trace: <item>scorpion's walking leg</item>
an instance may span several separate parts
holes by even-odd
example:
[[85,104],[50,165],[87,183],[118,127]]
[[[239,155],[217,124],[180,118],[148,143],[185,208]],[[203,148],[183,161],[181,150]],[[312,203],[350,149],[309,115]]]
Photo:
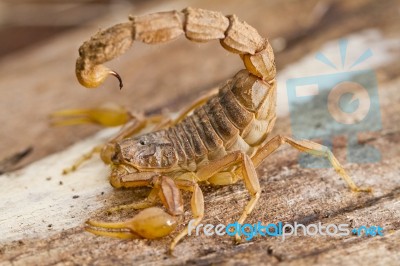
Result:
[[121,107],[117,109],[105,109],[107,108],[89,109],[63,110],[55,113],[53,113],[53,118],[64,118],[64,120],[57,121],[52,124],[57,125],[69,125],[87,123],[93,123],[105,126],[113,126],[124,125],[118,134],[118,135],[109,140],[106,144],[97,146],[87,153],[83,155],[70,167],[62,170],[64,175],[68,174],[74,171],[85,162],[91,159],[95,153],[101,153],[101,159],[107,164],[109,164],[112,154],[114,154],[114,144],[119,141],[126,138],[131,137],[150,124],[155,124],[153,131],[154,130],[158,130],[169,126],[173,126],[182,120],[191,112],[200,105],[204,104],[207,100],[218,92],[218,88],[216,88],[207,93],[206,95],[202,96],[186,107],[181,111],[175,119],[169,117],[164,115],[155,115],[144,118],[140,115],[134,115]]
[[346,182],[352,191],[357,192],[371,192],[371,188],[361,188],[357,186],[338,161],[331,151],[327,147],[317,143],[307,140],[296,140],[289,137],[285,137],[278,135],[269,141],[262,147],[260,148],[252,158],[253,163],[256,167],[267,157],[273,152],[279,148],[282,144],[286,143],[290,145],[300,151],[308,153],[312,155],[323,157],[327,158],[336,171]]
[[[62,110],[55,112],[51,115],[53,126],[61,126],[92,123],[110,127],[114,126],[125,125],[126,131],[134,132],[138,131],[141,127],[138,120],[140,116],[136,116],[129,112],[121,106],[109,105],[93,109],[80,109]],[[99,145],[83,155],[70,167],[63,170],[63,174],[68,174],[76,170],[81,165],[93,157],[93,155],[102,151],[104,145]]]
[[[144,122],[156,124],[156,125],[152,130],[154,131],[173,126],[181,121],[196,108],[204,103],[218,92],[218,88],[211,89],[211,91],[195,100],[195,101],[188,105],[179,112],[176,118],[172,118],[171,116],[161,114],[159,115],[155,115],[140,119]],[[119,134],[112,140],[115,142],[131,136],[135,133],[132,133],[132,129],[128,126],[123,128]]]
[[[192,192],[191,203],[191,208],[193,216],[195,220],[194,221],[193,226],[196,226],[200,223],[204,216],[204,201],[203,194],[198,184],[190,181],[184,180],[176,180],[175,182],[180,189],[186,190]],[[180,232],[173,240],[170,245],[170,249],[169,250],[171,254],[173,250],[179,241],[188,234],[188,226],[186,226],[185,229]]]
[[[159,208],[154,207],[145,209],[131,219],[124,222],[105,222],[89,220],[85,229],[97,235],[106,236],[123,239],[143,237],[149,239],[161,237],[167,235],[173,231],[176,225],[176,221],[174,216],[182,215],[183,211],[183,204],[180,190],[171,178],[165,176],[157,177],[147,183],[152,184],[157,190],[153,190],[149,197],[153,197],[148,200],[151,204],[155,201],[154,194],[157,191],[160,198],[168,213],[166,213]],[[136,180],[134,181],[128,180],[124,183],[124,187],[134,187],[139,185],[142,186],[144,180]],[[124,205],[120,208],[124,209],[128,208],[145,207],[133,205]],[[111,229],[115,231],[107,231]]]
[[[114,153],[114,144],[119,141],[132,136],[148,125],[150,123],[155,124],[153,131],[162,129],[168,127],[173,126],[182,120],[191,112],[200,105],[204,104],[207,100],[218,92],[218,88],[211,91],[205,95],[197,99],[192,103],[182,110],[175,119],[162,115],[156,115],[145,118],[137,118],[131,121],[125,125],[117,136],[112,139],[102,147],[100,147],[101,151],[101,157],[103,161],[107,164],[111,164],[111,157]],[[96,146],[97,150],[95,152],[100,148]]]
[[[248,155],[240,151],[238,151],[227,155],[220,159],[212,162],[198,171],[197,174],[200,180],[211,180],[215,183],[219,183],[218,177],[220,171],[226,168],[236,164],[242,165],[236,170],[236,174],[241,174],[244,180],[245,185],[250,194],[251,198],[247,204],[241,216],[238,221],[239,224],[243,224],[248,215],[251,213],[258,201],[261,193],[261,190],[256,170],[254,165],[252,161]],[[240,243],[240,236],[236,234],[236,241]],[[236,182],[234,177],[232,182]]]
[[95,147],[90,151],[82,155],[73,165],[68,168],[63,169],[63,174],[65,175],[75,171],[79,167],[85,162],[91,159],[95,153],[101,153],[101,158],[106,164],[110,164],[111,156],[114,151],[114,145],[117,140],[125,138],[128,135],[132,135],[138,132],[145,126],[145,122],[139,118],[136,119],[133,119],[127,123],[118,135],[112,139],[107,142],[106,144],[102,144]]

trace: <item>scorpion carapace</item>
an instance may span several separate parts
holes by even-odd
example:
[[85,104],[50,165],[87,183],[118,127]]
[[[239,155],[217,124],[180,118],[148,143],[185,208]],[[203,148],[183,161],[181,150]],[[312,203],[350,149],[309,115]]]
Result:
[[[125,124],[120,134],[101,148],[101,156],[102,160],[111,166],[110,182],[115,187],[126,187],[151,186],[152,190],[147,198],[141,202],[114,208],[118,210],[123,208],[144,209],[131,220],[119,223],[109,223],[88,220],[87,230],[96,234],[124,238],[144,237],[149,238],[161,237],[168,234],[174,229],[176,222],[174,217],[183,214],[183,204],[180,189],[192,192],[191,207],[195,221],[194,226],[198,225],[204,216],[204,200],[199,184],[229,185],[242,178],[251,197],[238,221],[241,225],[255,206],[260,196],[261,190],[255,168],[269,155],[285,143],[301,151],[327,158],[338,173],[347,183],[353,191],[370,191],[369,188],[358,188],[339,163],[329,149],[319,144],[305,140],[296,140],[289,137],[277,136],[267,141],[268,135],[274,127],[276,99],[275,63],[272,49],[268,41],[259,35],[257,31],[246,23],[238,20],[235,15],[225,16],[218,12],[192,8],[187,8],[182,11],[163,12],[130,18],[130,22],[119,24],[98,33],[80,47],[76,68],[76,74],[80,83],[87,87],[98,87],[109,74],[121,77],[101,64],[123,54],[131,45],[134,40],[140,40],[146,43],[153,44],[169,41],[184,33],[190,41],[203,42],[218,39],[223,47],[231,52],[239,54],[246,68],[238,72],[232,79],[199,99],[186,108],[174,119],[163,116],[143,117],[129,114],[125,111],[109,111],[114,115],[106,116],[103,109],[84,110],[64,112],[59,116],[81,115],[77,122],[93,121],[104,125]],[[170,251],[187,233],[187,227],[172,240]],[[138,132],[151,123],[156,125],[152,132],[138,136]],[[167,213],[157,207],[153,207],[160,199]],[[237,234],[236,239],[241,240]]]

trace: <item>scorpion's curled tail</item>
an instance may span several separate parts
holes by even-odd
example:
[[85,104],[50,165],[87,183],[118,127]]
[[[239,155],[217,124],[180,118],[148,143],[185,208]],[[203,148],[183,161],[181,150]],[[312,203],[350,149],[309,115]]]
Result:
[[122,88],[122,82],[118,74],[104,66],[102,64],[124,53],[132,44],[134,40],[139,40],[145,43],[154,44],[172,40],[184,33],[189,40],[197,42],[204,42],[219,39],[222,46],[229,51],[240,55],[247,70],[254,75],[269,83],[274,82],[276,71],[273,52],[269,42],[265,39],[252,27],[245,22],[239,21],[235,15],[225,16],[219,12],[193,8],[186,8],[180,12],[176,11],[162,12],[141,16],[131,17],[129,22],[119,24],[99,32],[79,48],[79,56],[76,63],[76,74],[79,81],[84,87],[94,88],[102,84],[108,75],[114,75],[119,79]]

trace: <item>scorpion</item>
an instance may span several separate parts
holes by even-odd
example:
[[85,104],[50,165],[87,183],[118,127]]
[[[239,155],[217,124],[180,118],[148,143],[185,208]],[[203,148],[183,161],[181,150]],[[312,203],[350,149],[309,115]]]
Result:
[[[124,125],[119,134],[96,151],[101,151],[101,159],[111,167],[110,182],[114,188],[132,188],[145,186],[152,187],[148,197],[142,201],[113,208],[119,210],[128,208],[141,210],[132,218],[123,222],[106,222],[90,220],[86,221],[86,230],[97,235],[113,237],[122,239],[141,238],[153,239],[169,235],[177,226],[177,218],[183,214],[184,208],[181,191],[189,191],[191,195],[191,209],[194,220],[193,226],[197,226],[204,217],[204,200],[202,191],[199,185],[205,183],[218,186],[234,184],[239,180],[243,180],[250,197],[238,221],[242,225],[256,205],[260,197],[261,190],[256,170],[263,160],[285,143],[302,152],[327,158],[336,171],[354,192],[362,191],[369,192],[371,188],[361,188],[357,186],[328,148],[315,142],[278,135],[267,140],[276,120],[276,97],[277,91],[276,68],[273,50],[269,42],[258,33],[256,29],[232,15],[225,16],[218,12],[189,7],[180,11],[161,12],[140,16],[130,17],[129,22],[118,24],[99,32],[79,48],[79,56],[76,62],[76,75],[79,82],[87,88],[97,88],[110,74],[119,80],[120,89],[123,86],[121,76],[102,64],[124,53],[132,44],[134,40],[139,40],[147,44],[155,44],[170,41],[183,34],[190,40],[196,42],[219,41],[223,48],[240,56],[244,63],[245,69],[239,71],[229,80],[188,106],[174,119],[156,115],[146,117],[132,114],[122,109],[86,109],[61,111],[58,116],[68,119],[75,116],[80,118],[63,123],[79,123],[92,122],[106,126],[113,125]],[[169,249],[171,252],[180,240],[189,233],[187,225],[171,242]],[[147,133],[138,134],[148,123],[156,123],[155,129]],[[155,207],[160,200],[165,209]],[[76,168],[86,157],[75,165],[72,170]],[[240,236],[236,234],[236,240],[240,242]]]

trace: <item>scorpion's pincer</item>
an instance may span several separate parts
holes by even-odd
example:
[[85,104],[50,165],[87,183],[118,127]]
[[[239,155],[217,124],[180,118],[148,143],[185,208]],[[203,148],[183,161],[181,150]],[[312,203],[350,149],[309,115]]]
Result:
[[105,236],[123,239],[129,239],[142,238],[151,239],[160,238],[170,234],[175,228],[177,224],[177,220],[172,216],[161,209],[156,207],[152,207],[143,210],[131,219],[124,222],[105,222],[89,220],[86,223],[85,230],[94,234],[102,236]]

